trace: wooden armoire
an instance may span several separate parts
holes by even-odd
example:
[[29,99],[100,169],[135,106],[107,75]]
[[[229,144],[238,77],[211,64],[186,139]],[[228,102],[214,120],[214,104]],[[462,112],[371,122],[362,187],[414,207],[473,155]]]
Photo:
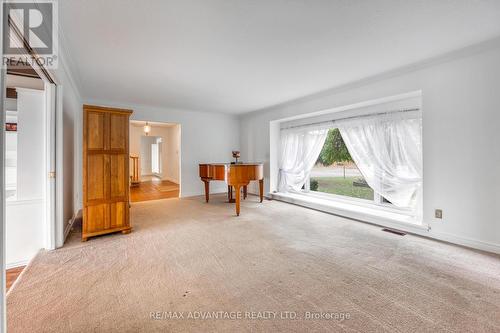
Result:
[[130,110],[84,105],[83,110],[84,115],[83,128],[83,210],[82,241],[86,241],[89,237],[116,232],[129,233],[131,229],[129,218],[129,118],[132,112]]

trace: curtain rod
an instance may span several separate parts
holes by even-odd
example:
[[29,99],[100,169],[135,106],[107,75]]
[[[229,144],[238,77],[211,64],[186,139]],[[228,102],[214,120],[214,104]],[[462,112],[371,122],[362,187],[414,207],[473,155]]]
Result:
[[419,108],[413,108],[411,109],[401,109],[383,112],[356,116],[347,117],[343,118],[312,123],[300,125],[286,127],[280,128],[280,130],[296,128],[307,127],[315,125],[327,124],[329,123],[333,124],[338,121],[345,120],[356,119],[375,116],[380,116],[394,113],[411,112],[418,111],[421,109]]

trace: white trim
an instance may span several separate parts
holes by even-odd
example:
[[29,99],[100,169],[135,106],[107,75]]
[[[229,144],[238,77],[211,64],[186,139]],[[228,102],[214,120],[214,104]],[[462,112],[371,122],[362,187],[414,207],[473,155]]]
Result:
[[75,218],[71,218],[65,226],[64,231],[64,242],[65,242],[71,230],[75,221]]
[[16,87],[16,92],[30,93],[37,94],[45,94],[45,90],[34,89],[30,88],[24,88]]
[[[0,333],[6,332],[6,299],[5,270],[5,262],[6,258],[5,255],[6,249],[5,226],[6,222],[5,207],[5,168],[5,118],[3,115],[0,119],[0,200],[0,267],[1,265],[0,282],[1,295],[0,302]],[[0,68],[0,97],[1,101],[0,106],[0,114],[3,114],[4,109],[5,85],[6,70],[4,68]],[[0,36],[3,36],[3,24],[0,24]],[[0,6],[0,17],[3,17],[3,6]],[[0,43],[0,54],[3,54],[3,43]]]
[[[82,101],[81,91],[83,91],[82,87],[79,73],[77,67],[72,63],[72,59],[69,49],[65,47],[66,43],[66,37],[59,23],[58,36],[59,34],[58,57],[59,55],[58,64],[59,66],[67,77],[71,87],[77,96],[78,100]],[[57,72],[53,70],[48,70],[51,74],[53,79],[57,85],[61,83],[59,77],[59,82]],[[72,70],[75,69],[75,71]]]
[[81,210],[78,210],[72,217],[65,226],[64,230],[63,241],[63,245],[66,240],[77,218],[78,218],[82,215],[80,214]]
[[64,227],[64,188],[63,184],[64,176],[64,150],[63,143],[64,145],[63,126],[64,121],[63,118],[63,85],[56,85],[55,98],[56,98],[55,131],[55,170],[56,174],[55,185],[55,200],[56,204],[55,209],[55,248],[63,246],[65,238],[63,231]]
[[14,200],[10,201],[6,201],[6,205],[9,206],[28,205],[41,203],[45,203],[45,198],[29,198],[31,199]]
[[50,172],[56,172],[56,105],[57,101],[56,96],[56,85],[51,83],[45,82],[45,115],[46,119],[45,130],[46,150],[45,154],[46,166],[45,175],[46,179],[45,183],[46,189],[46,214],[45,239],[44,243],[46,249],[51,250],[56,248],[57,213],[56,190],[56,179],[48,177]]
[[6,269],[10,269],[25,266],[27,266],[31,260],[32,259],[25,259],[27,260],[16,261],[18,262],[7,263],[6,265]]
[[398,219],[397,216],[392,216],[384,214],[372,215],[362,212],[356,210],[355,204],[349,210],[348,206],[337,206],[323,202],[315,202],[312,200],[306,200],[301,195],[277,193],[271,193],[272,199],[304,207],[313,209],[327,213],[352,219],[360,222],[372,224],[383,227],[394,228],[409,233],[470,248],[493,253],[500,254],[500,244],[495,244],[474,239],[436,231],[433,231],[430,226],[424,225],[411,224],[405,221],[403,215],[401,215],[402,219]]
[[400,212],[383,210],[376,206],[362,205],[351,203],[347,201],[343,202],[338,200],[326,199],[299,194],[289,193],[273,193],[271,198],[294,204],[338,215],[371,223],[379,224],[383,224],[388,227],[397,228],[406,227],[412,230],[426,230],[429,228],[414,222],[411,217],[406,214]]
[[427,235],[427,237],[459,245],[466,247],[493,253],[500,254],[500,245],[471,238],[463,237],[447,233],[439,232],[430,230],[430,235]]
[[[316,191],[310,191],[299,193],[302,195],[319,198],[320,199],[337,201],[368,208],[384,210],[390,212],[404,215],[411,216],[411,210],[407,208],[401,208],[391,205],[384,203],[379,203],[375,200],[376,192],[374,192],[374,200],[365,199],[334,194]],[[379,195],[381,198],[383,197]]]

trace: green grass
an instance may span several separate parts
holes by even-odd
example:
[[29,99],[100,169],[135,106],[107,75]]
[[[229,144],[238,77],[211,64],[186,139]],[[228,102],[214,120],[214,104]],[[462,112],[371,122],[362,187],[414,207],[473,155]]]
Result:
[[327,193],[352,197],[364,199],[373,200],[374,196],[374,193],[372,189],[368,187],[364,187],[354,186],[353,182],[359,178],[357,177],[317,177],[310,180],[314,179],[318,181],[318,187],[317,191]]

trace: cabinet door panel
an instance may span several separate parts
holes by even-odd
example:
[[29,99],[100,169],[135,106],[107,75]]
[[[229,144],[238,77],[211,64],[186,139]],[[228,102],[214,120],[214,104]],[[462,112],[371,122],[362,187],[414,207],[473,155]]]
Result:
[[86,224],[83,231],[87,233],[99,232],[100,231],[105,230],[107,224],[109,224],[109,209],[107,204],[101,204],[99,205],[88,206],[86,209],[87,211],[87,217]]
[[128,116],[119,114],[110,114],[110,149],[115,150],[125,150],[127,146],[127,137],[129,123],[128,125]]
[[89,111],[87,114],[87,129],[86,127],[87,135],[87,148],[91,150],[100,150],[105,149],[106,144],[105,143],[105,114],[100,112],[95,112]]
[[127,202],[115,202],[117,203],[112,203],[110,206],[110,228],[116,228],[120,227],[127,226],[128,204]]
[[110,198],[125,198],[127,194],[126,188],[128,185],[128,181],[126,173],[126,167],[128,162],[125,155],[110,155]]
[[87,157],[87,192],[87,201],[98,200],[102,200],[106,199],[106,189],[107,179],[106,160],[106,156],[102,154],[89,154]]

